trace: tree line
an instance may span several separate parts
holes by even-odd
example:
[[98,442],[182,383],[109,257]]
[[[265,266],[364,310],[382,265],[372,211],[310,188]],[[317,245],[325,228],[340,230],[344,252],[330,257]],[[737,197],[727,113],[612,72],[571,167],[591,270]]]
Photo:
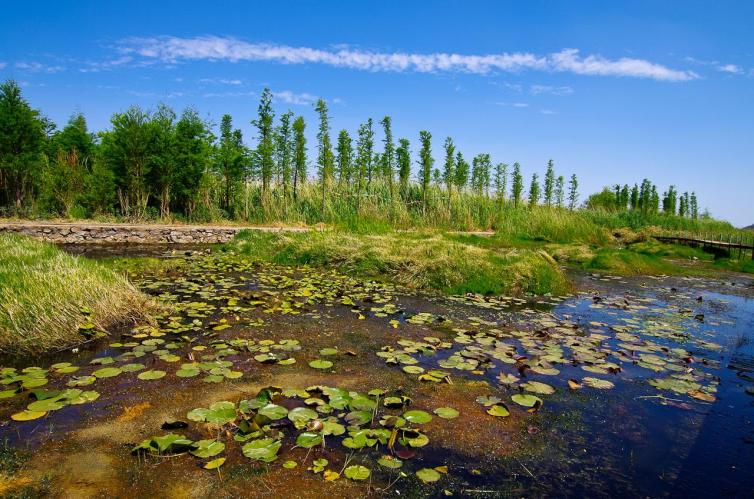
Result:
[[[241,219],[251,221],[273,220],[330,221],[343,217],[379,214],[390,220],[422,219],[451,221],[464,218],[481,226],[500,210],[539,206],[575,210],[579,205],[579,184],[575,173],[567,179],[555,173],[553,161],[549,161],[542,181],[536,172],[526,184],[519,163],[494,163],[488,153],[479,153],[468,160],[449,136],[442,144],[442,160],[436,165],[431,132],[422,129],[418,136],[418,151],[414,155],[409,139],[393,137],[391,116],[362,123],[354,135],[341,129],[332,141],[328,104],[320,98],[316,103],[316,147],[308,145],[305,119],[289,111],[276,116],[271,90],[263,90],[252,126],[256,129],[255,145],[249,146],[230,115],[223,115],[217,130],[191,107],[178,114],[165,104],[150,112],[135,105],[111,117],[109,130],[91,133],[83,115],[77,112],[61,130],[23,99],[20,87],[11,79],[0,86],[0,210],[6,214],[81,217],[112,215],[133,218],[184,218],[188,220]],[[616,187],[613,201],[589,198],[588,206],[610,209],[636,209],[656,211],[656,188],[647,181],[640,188]],[[697,216],[696,195],[678,195],[672,187],[663,200],[663,212],[676,213],[676,202],[682,215]],[[377,141],[376,128],[381,131],[381,145]]]
[[605,188],[602,192],[591,195],[587,201],[587,207],[595,209],[604,209],[610,211],[625,211],[638,212],[644,214],[659,214],[672,215],[697,220],[700,216],[698,200],[695,192],[690,192],[679,193],[676,186],[672,185],[660,195],[657,187],[649,179],[644,179],[641,184],[635,184],[630,188],[628,184],[620,185],[615,185],[611,188]]

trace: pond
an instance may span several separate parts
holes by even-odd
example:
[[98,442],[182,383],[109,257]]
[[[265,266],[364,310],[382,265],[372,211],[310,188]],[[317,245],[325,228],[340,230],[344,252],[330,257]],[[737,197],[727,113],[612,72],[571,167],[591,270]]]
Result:
[[133,277],[138,286],[166,306],[154,324],[114,331],[110,338],[75,353],[66,351],[44,359],[3,359],[0,437],[8,447],[34,452],[23,473],[31,481],[50,475],[53,490],[69,496],[352,497],[369,495],[494,497],[514,495],[539,496],[750,496],[754,490],[754,335],[753,281],[737,276],[716,280],[696,278],[627,278],[575,274],[578,292],[561,297],[444,297],[310,267],[293,268],[252,262],[207,247],[86,250],[88,257],[157,256],[174,261],[167,269]]

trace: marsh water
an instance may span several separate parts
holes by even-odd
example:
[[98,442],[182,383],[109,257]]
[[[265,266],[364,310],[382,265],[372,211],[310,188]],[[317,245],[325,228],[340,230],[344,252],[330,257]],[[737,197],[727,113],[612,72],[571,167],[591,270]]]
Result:
[[754,280],[729,274],[718,279],[653,277],[626,278],[574,273],[575,291],[568,296],[524,297],[439,296],[352,277],[332,270],[256,263],[212,248],[130,247],[68,249],[87,258],[159,256],[172,265],[131,277],[140,288],[166,306],[154,324],[124,326],[78,350],[35,359],[1,359],[5,397],[0,402],[0,440],[32,456],[16,480],[50,480],[52,495],[72,497],[357,497],[369,495],[482,497],[551,496],[752,497],[754,484]]

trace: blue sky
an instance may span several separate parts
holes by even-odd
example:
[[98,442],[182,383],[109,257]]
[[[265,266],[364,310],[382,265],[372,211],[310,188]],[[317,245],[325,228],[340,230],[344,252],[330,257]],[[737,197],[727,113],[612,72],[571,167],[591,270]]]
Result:
[[248,2],[146,2],[39,2],[7,3],[0,19],[0,79],[18,79],[31,103],[60,125],[75,111],[84,111],[93,129],[107,128],[110,115],[134,103],[151,108],[161,101],[179,110],[191,104],[217,124],[224,113],[230,113],[252,143],[251,124],[262,88],[269,86],[276,95],[277,111],[291,110],[306,117],[314,144],[312,99],[320,96],[329,101],[334,135],[343,127],[352,132],[368,117],[392,116],[396,136],[410,138],[415,152],[420,129],[432,131],[436,158],[440,161],[442,140],[449,134],[468,158],[479,152],[490,152],[495,162],[520,162],[526,175],[543,170],[551,157],[559,173],[579,175],[583,195],[613,183],[635,183],[648,176],[663,189],[672,182],[682,191],[696,189],[702,206],[740,226],[754,223],[754,35],[751,28],[754,1],[522,2]]

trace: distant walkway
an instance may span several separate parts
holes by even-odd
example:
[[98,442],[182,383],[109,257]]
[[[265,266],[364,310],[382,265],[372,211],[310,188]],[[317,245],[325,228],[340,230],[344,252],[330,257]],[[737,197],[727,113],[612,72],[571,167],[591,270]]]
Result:
[[21,221],[17,222],[0,222],[0,232],[8,232],[21,234],[52,242],[71,244],[95,243],[170,244],[221,243],[228,242],[238,233],[243,230],[251,230],[269,232],[306,232],[313,229],[302,227],[248,226],[234,225],[186,225],[146,224],[74,222],[52,222]]
[[700,247],[706,251],[712,251],[719,249],[727,252],[732,255],[737,249],[739,258],[741,258],[743,254],[751,252],[751,257],[754,261],[754,240],[747,241],[740,237],[737,242],[734,237],[729,235],[726,242],[725,237],[721,235],[719,239],[715,239],[705,235],[695,235],[685,236],[654,236],[658,241],[677,244],[682,244],[696,247]]

